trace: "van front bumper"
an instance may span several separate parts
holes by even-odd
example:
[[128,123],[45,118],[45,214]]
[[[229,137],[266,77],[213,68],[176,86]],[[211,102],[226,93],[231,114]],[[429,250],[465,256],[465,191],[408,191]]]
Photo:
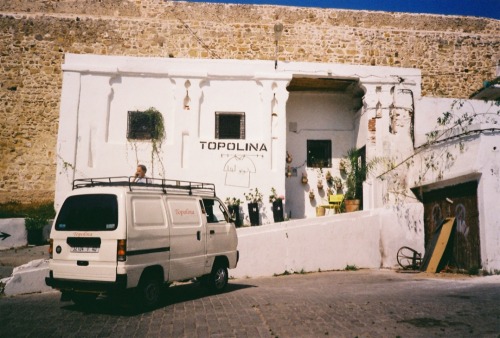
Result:
[[121,291],[127,289],[127,275],[116,275],[116,281],[112,282],[88,281],[81,280],[61,279],[52,277],[54,272],[50,271],[49,276],[45,278],[46,285],[58,290],[71,291],[99,292],[100,293]]

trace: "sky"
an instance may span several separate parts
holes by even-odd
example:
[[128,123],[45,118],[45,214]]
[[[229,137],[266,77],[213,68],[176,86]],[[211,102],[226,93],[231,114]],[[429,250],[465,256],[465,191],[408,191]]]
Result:
[[231,0],[227,1],[193,0],[185,0],[193,2],[227,3],[238,4],[262,4],[308,7],[331,8],[343,9],[366,10],[397,12],[424,13],[450,15],[458,15],[482,17],[492,18],[500,20],[500,0]]

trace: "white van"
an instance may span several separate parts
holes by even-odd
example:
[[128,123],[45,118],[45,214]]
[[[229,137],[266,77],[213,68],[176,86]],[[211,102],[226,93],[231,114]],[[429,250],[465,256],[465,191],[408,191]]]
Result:
[[214,184],[148,178],[147,183],[133,183],[133,177],[111,177],[74,180],[73,190],[66,198],[56,217],[51,230],[50,247],[50,272],[45,284],[61,291],[64,298],[71,299],[76,303],[85,303],[95,300],[100,293],[112,294],[131,289],[142,307],[152,307],[158,303],[162,284],[196,278],[216,291],[224,290],[228,281],[228,268],[235,268],[238,262],[237,237],[235,227],[224,204],[216,197]]

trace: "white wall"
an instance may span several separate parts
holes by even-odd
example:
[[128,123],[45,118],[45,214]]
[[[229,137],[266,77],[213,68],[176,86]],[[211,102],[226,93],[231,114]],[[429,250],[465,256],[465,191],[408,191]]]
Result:
[[[478,192],[479,230],[482,268],[489,271],[500,270],[500,223],[497,211],[497,202],[500,198],[500,141],[499,130],[495,131],[500,120],[500,108],[492,102],[486,102],[475,100],[462,100],[423,98],[417,101],[417,117],[415,127],[417,146],[420,147],[412,160],[412,165],[408,171],[407,182],[410,187],[421,186],[428,190],[435,189],[466,182],[473,180],[478,182]],[[437,123],[437,119],[443,117],[447,111],[457,118],[466,116],[473,117],[471,121],[451,129],[447,133],[443,133],[450,125],[442,126]],[[429,139],[426,134],[437,129],[443,135],[438,143],[428,147],[424,145]]]
[[[287,211],[292,211],[292,218],[315,217],[315,206],[328,204],[326,189],[327,185],[325,179],[326,172],[330,171],[333,176],[341,177],[339,166],[340,159],[345,156],[348,150],[353,147],[354,121],[355,114],[352,110],[353,105],[351,96],[347,94],[336,93],[292,92],[289,97],[287,104],[287,122],[296,124],[297,132],[287,130],[287,150],[293,158],[291,167],[297,169],[297,175],[286,179]],[[322,168],[322,172],[317,168],[307,168],[307,140],[332,140],[332,168]],[[304,172],[308,176],[308,184],[300,183]],[[318,180],[323,181],[324,190],[318,190],[317,185]],[[313,189],[316,199],[311,201],[308,195]]]
[[382,209],[330,216],[291,221],[259,227],[238,228],[240,259],[237,268],[229,272],[232,277],[238,278],[266,276],[287,272],[309,272],[321,270],[343,270],[348,265],[364,268],[398,268],[396,254],[400,247],[408,246],[423,254],[424,250],[423,221],[423,210],[421,204],[413,204],[403,207]]
[[[360,79],[370,87],[369,81],[395,83],[402,68],[355,66],[345,65],[283,62],[277,71],[272,61],[262,61],[150,58],[66,54],[65,59],[59,131],[57,148],[58,160],[55,204],[59,207],[74,178],[132,175],[138,162],[149,167],[148,176],[198,181],[207,181],[215,183],[219,197],[236,197],[244,200],[244,194],[257,186],[264,195],[262,220],[265,224],[272,221],[271,205],[267,199],[273,186],[279,194],[287,194],[287,210],[292,211],[292,217],[314,216],[314,205],[308,205],[309,200],[300,183],[285,187],[286,153],[288,149],[298,159],[305,156],[303,148],[308,137],[327,137],[333,140],[333,157],[337,159],[344,154],[357,136],[343,131],[351,129],[364,131],[365,126],[353,126],[352,114],[349,110],[349,96],[316,94],[308,100],[306,95],[299,98],[290,97],[286,87],[293,75],[347,79]],[[127,111],[144,110],[151,107],[158,109],[164,117],[166,134],[158,153],[153,152],[151,142],[126,140]],[[215,112],[245,112],[246,140],[216,140],[214,135],[215,125]],[[317,129],[327,125],[327,130],[320,133],[304,130],[295,135],[287,134],[287,122],[295,118],[301,126]],[[228,175],[233,175],[226,166],[230,160],[246,162],[237,168],[241,175],[240,184],[228,183]],[[405,74],[420,75],[420,70],[404,69]],[[381,94],[371,90],[366,100]],[[248,144],[258,146],[258,150],[246,150]],[[229,143],[242,150],[228,149]],[[339,127],[341,131],[330,130]]]

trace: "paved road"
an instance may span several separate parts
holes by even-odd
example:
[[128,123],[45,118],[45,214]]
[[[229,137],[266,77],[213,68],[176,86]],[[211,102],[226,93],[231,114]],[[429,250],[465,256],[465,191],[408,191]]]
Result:
[[137,312],[126,305],[117,306],[108,299],[98,299],[94,306],[87,308],[77,307],[72,302],[59,302],[59,293],[55,292],[0,298],[0,337],[116,337],[120,336],[207,337],[433,337],[500,337],[500,276],[480,277],[449,276],[445,277],[383,271],[362,270],[356,271],[325,272],[264,278],[231,280],[227,292],[217,295],[211,295],[197,284],[183,284],[167,289],[160,308],[147,312]]

